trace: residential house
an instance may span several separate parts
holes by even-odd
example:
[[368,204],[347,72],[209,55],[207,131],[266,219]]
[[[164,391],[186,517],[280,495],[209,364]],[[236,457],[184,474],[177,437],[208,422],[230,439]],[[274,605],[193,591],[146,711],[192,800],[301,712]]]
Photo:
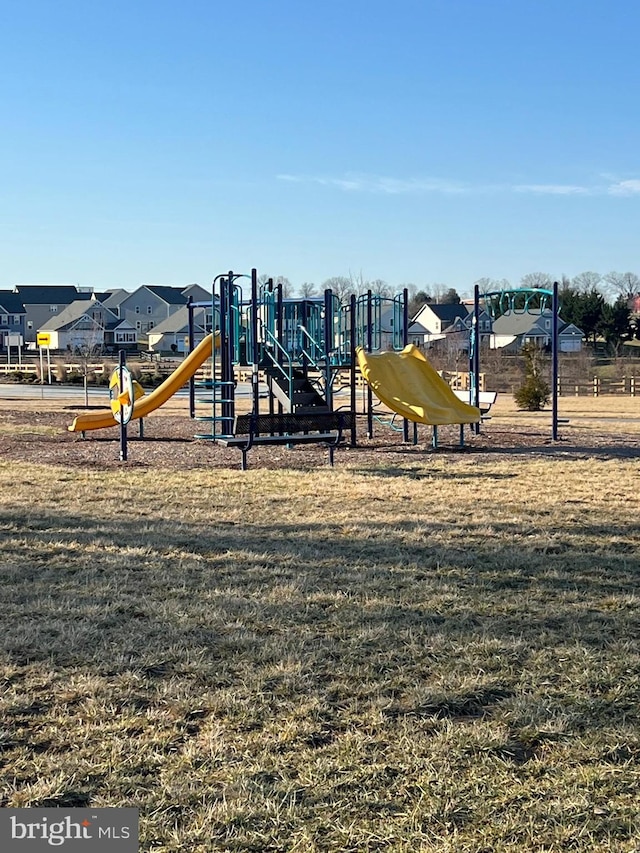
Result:
[[424,349],[425,343],[425,337],[429,334],[429,330],[420,322],[414,319],[409,321],[407,339],[408,344],[412,344],[419,348]]
[[84,300],[80,299],[73,302],[56,315],[50,317],[37,331],[49,335],[49,348],[55,350],[64,350],[74,353],[83,352],[101,352],[106,349],[137,349],[137,332],[127,321],[120,318],[97,299]]
[[25,321],[26,311],[22,301],[19,295],[13,292],[12,291],[0,291],[0,350],[6,351],[10,342],[12,346],[17,346],[16,341],[25,340]]
[[[149,349],[158,352],[173,352],[177,354],[186,354],[189,349],[188,341],[189,327],[188,308],[183,306],[165,320],[161,322],[148,333],[148,341]],[[212,310],[203,308],[193,308],[194,334],[194,345],[198,345],[212,330]]]
[[14,291],[20,298],[25,310],[24,333],[25,344],[35,346],[37,330],[42,327],[53,317],[59,314],[74,301],[83,299],[90,300],[92,294],[88,292],[80,292],[75,285],[41,285],[19,284],[14,286]]
[[191,284],[181,290],[187,301],[190,297],[193,303],[212,302],[212,293],[197,284]]
[[[553,313],[549,308],[542,311],[531,309],[527,312],[509,312],[502,315],[493,322],[493,331],[490,341],[491,349],[503,349],[507,352],[519,352],[525,344],[534,344],[541,348],[547,348],[551,346]],[[579,352],[582,347],[583,332],[573,324],[567,324],[558,317],[558,352]]]
[[427,328],[432,335],[439,335],[445,332],[456,320],[465,318],[469,313],[467,307],[460,303],[425,303],[418,311],[413,319],[417,321]]
[[[468,307],[462,303],[449,303],[443,304],[428,302],[420,308],[412,323],[421,325],[426,330],[421,345],[430,349],[434,346],[444,347],[449,350],[469,350],[469,333],[473,319],[473,312],[469,313]],[[488,336],[491,330],[491,318],[484,310],[479,317],[481,334]]]
[[373,327],[379,329],[379,333],[378,340],[372,340],[373,349],[387,350],[400,349],[403,341],[402,322],[402,313],[397,304],[390,302],[381,302],[379,316],[373,315]]
[[[470,334],[473,324],[474,311],[472,310],[464,316],[458,316],[446,329],[444,334],[446,338],[449,348],[454,348],[458,350],[469,351],[469,346]],[[479,338],[481,343],[486,343],[490,341],[493,325],[493,321],[489,313],[485,309],[480,309],[478,316],[478,326]]]
[[627,305],[632,315],[636,316],[640,315],[640,292],[632,296],[627,300]]
[[120,316],[119,306],[123,301],[131,295],[130,291],[118,288],[104,294],[104,299],[102,296],[98,296],[102,304],[118,316]]
[[[138,337],[146,337],[158,325],[187,304],[188,297],[192,295],[193,301],[204,301],[211,298],[204,289],[196,285],[191,285],[186,288],[150,284],[140,286],[137,290],[118,301],[117,312],[119,317],[128,321],[138,333]],[[106,304],[110,307],[114,304],[110,299]]]

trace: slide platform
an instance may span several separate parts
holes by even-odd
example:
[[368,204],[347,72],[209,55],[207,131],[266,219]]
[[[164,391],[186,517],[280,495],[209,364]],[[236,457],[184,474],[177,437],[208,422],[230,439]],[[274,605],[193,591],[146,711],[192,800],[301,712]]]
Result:
[[[160,385],[149,394],[141,398],[135,402],[132,418],[142,418],[161,406],[183,386],[212,354],[213,336],[211,333],[187,356],[179,367]],[[75,432],[94,430],[118,426],[111,409],[106,409],[102,411],[78,415],[67,430]]]
[[418,348],[411,344],[399,352],[366,353],[361,346],[355,350],[362,374],[376,396],[393,411],[410,421],[432,425],[463,424],[478,423],[481,419],[481,413],[479,409],[461,401],[445,380],[441,377]]

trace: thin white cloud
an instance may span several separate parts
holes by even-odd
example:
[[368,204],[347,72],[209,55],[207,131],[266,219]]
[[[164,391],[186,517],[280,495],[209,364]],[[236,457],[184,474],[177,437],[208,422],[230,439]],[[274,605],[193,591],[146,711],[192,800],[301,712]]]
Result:
[[332,186],[344,191],[378,193],[391,195],[436,193],[449,194],[458,194],[472,191],[470,187],[460,182],[449,181],[441,179],[420,179],[416,178],[400,179],[389,177],[353,173],[348,173],[343,177],[335,177],[304,175],[294,175],[285,173],[277,175],[278,180],[297,183],[312,183],[324,186]]
[[587,195],[593,193],[593,188],[577,185],[551,184],[525,184],[521,185],[516,185],[511,188],[516,192],[543,195]]
[[621,196],[626,196],[640,194],[640,179],[620,181],[611,184],[608,188],[608,192],[610,195]]
[[345,192],[393,195],[426,195],[431,194],[450,195],[510,193],[527,194],[538,196],[627,196],[640,195],[640,179],[619,180],[613,175],[599,176],[607,181],[588,185],[544,183],[516,184],[482,184],[474,185],[460,181],[435,178],[398,178],[357,173],[347,173],[342,177],[283,173],[276,176],[279,181],[302,184],[314,184],[338,189]]

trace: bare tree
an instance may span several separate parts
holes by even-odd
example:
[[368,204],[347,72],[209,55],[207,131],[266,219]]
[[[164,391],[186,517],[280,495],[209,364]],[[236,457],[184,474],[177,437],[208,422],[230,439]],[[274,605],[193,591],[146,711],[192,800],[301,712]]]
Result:
[[523,288],[540,289],[538,288],[550,289],[553,283],[552,278],[549,274],[542,272],[533,272],[525,275],[521,278],[520,285]]
[[277,276],[275,280],[275,285],[282,285],[282,294],[284,298],[291,298],[293,295],[294,288],[292,284],[288,278],[284,276]]
[[394,294],[391,286],[386,281],[379,279],[375,279],[368,282],[367,290],[371,290],[373,294],[385,298],[392,298]]
[[582,293],[588,293],[595,290],[598,290],[603,278],[599,273],[592,271],[586,271],[577,275],[573,278],[571,283],[574,289]]
[[83,379],[84,401],[85,408],[89,407],[88,385],[90,377],[94,375],[94,365],[96,356],[102,354],[104,347],[104,329],[98,321],[92,316],[84,318],[76,327],[81,336],[74,348],[73,358],[79,365],[79,372]]
[[511,286],[507,279],[496,279],[488,277],[483,277],[474,282],[474,285],[478,285],[480,294],[509,290]]
[[333,293],[339,300],[344,301],[356,292],[353,286],[352,279],[342,276],[337,276],[326,279],[322,286],[323,290],[331,289]]
[[303,298],[310,298],[317,295],[317,288],[315,284],[311,282],[304,282],[300,285],[299,290],[300,296]]
[[274,287],[280,283],[282,286],[282,294],[284,298],[290,298],[293,294],[293,286],[287,277],[283,276],[271,276],[263,274],[258,277],[258,284],[262,286],[266,285],[270,279],[273,279]]
[[437,282],[427,286],[434,302],[437,303],[441,303],[443,295],[449,290],[448,285],[438,282]]
[[405,289],[407,290],[409,302],[415,301],[416,296],[418,292],[418,287],[413,283],[405,283],[400,285],[399,292],[401,292]]
[[640,279],[635,273],[629,272],[620,273],[613,271],[604,276],[604,280],[612,292],[616,295],[622,296],[628,299],[632,298],[640,292]]

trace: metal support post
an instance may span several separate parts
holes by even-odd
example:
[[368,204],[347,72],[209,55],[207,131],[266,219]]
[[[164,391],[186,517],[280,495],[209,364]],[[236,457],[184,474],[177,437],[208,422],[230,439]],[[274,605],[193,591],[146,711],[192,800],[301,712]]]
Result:
[[552,441],[558,441],[558,373],[558,321],[559,303],[558,282],[554,280],[553,287],[552,312],[552,385]]

